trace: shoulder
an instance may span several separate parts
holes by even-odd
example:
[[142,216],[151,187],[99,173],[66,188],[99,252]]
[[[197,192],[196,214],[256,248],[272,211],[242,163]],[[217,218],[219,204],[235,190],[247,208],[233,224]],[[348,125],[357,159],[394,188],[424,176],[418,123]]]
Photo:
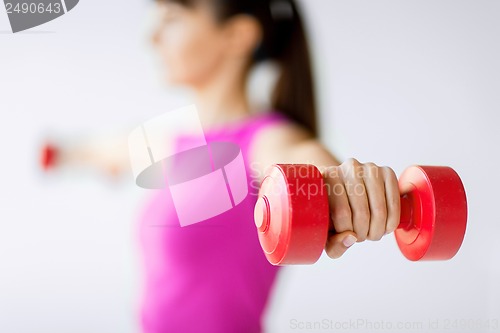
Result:
[[302,126],[290,120],[283,121],[279,121],[264,127],[255,133],[253,140],[254,148],[263,147],[285,148],[289,146],[292,146],[313,138],[313,135]]
[[266,126],[254,134],[250,147],[249,156],[252,170],[262,175],[269,165],[276,164],[286,164],[303,163],[314,164],[318,166],[336,165],[340,164],[337,158],[324,146],[320,142],[315,136],[304,127],[289,120],[274,123],[270,126]]
[[254,166],[258,165],[263,168],[267,165],[278,163],[286,163],[291,162],[290,157],[290,152],[299,146],[314,140],[314,136],[306,129],[300,125],[290,120],[285,119],[285,121],[274,122],[263,127],[254,133],[249,149],[249,156]]

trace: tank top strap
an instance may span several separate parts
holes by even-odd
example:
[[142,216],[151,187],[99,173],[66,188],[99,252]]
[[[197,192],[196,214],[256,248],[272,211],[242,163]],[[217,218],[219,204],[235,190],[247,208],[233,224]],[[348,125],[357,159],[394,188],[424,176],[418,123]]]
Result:
[[238,140],[241,148],[245,155],[248,153],[249,148],[256,133],[260,131],[260,130],[269,126],[289,121],[287,117],[283,114],[279,112],[275,111],[269,111],[262,114],[257,115],[254,119],[250,120],[247,125],[242,128],[238,136],[239,136]]
[[[207,142],[214,142],[219,141],[224,142],[230,142],[238,145],[242,152],[245,161],[249,164],[249,151],[255,134],[264,128],[276,124],[290,121],[287,116],[277,111],[270,110],[272,111],[262,111],[261,113],[255,114],[240,122],[227,125],[223,127],[209,129],[205,131],[205,138]],[[183,136],[178,138],[178,151],[182,151],[186,143],[194,138],[190,136]],[[199,140],[196,136],[194,139]]]

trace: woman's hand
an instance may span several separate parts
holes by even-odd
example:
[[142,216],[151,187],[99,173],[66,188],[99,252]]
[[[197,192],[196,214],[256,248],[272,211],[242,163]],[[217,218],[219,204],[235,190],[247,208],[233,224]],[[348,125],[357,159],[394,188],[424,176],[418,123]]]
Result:
[[330,167],[324,170],[323,174],[328,192],[330,211],[330,229],[325,249],[330,258],[340,258],[350,246],[357,242],[361,242],[365,240],[380,240],[384,235],[393,231],[397,228],[400,220],[400,197],[397,178],[393,170],[388,167],[380,167],[372,163],[361,163],[354,159],[349,159],[338,166]]
[[127,136],[122,132],[111,132],[108,134],[93,135],[82,137],[64,137],[54,140],[54,138],[44,140],[45,142],[41,148],[40,157],[41,167],[45,170],[52,169],[56,170],[60,168],[96,170],[116,181],[126,173],[130,173],[130,161],[127,143]]

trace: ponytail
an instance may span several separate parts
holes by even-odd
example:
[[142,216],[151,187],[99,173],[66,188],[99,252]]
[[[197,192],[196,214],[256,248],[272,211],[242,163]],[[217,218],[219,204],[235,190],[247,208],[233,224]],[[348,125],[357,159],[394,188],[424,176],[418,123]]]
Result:
[[316,110],[314,83],[308,44],[302,20],[294,0],[233,0],[224,2],[249,2],[258,3],[259,10],[254,8],[251,14],[259,20],[263,29],[263,39],[254,56],[254,62],[265,60],[273,60],[277,62],[280,68],[280,74],[271,97],[272,106],[275,110],[284,114],[290,119],[303,126],[317,137]]
[[289,1],[292,11],[289,18],[289,22],[285,23],[283,29],[288,28],[287,31],[279,31],[290,35],[280,38],[288,39],[286,44],[277,56],[277,60],[280,66],[281,72],[272,96],[272,107],[278,111],[283,113],[287,116],[307,129],[315,136],[317,136],[316,111],[316,107],[314,91],[314,84],[309,49],[302,21],[293,1]]

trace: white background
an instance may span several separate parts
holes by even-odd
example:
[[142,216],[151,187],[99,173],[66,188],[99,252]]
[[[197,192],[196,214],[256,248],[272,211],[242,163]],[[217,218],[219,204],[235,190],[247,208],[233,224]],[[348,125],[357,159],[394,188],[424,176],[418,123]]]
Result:
[[[463,178],[469,201],[469,223],[463,247],[453,261],[409,263],[399,252],[392,234],[379,242],[356,243],[341,260],[331,261],[325,255],[317,265],[284,269],[265,319],[269,332],[328,331],[340,324],[343,332],[371,331],[392,325],[392,331],[428,331],[428,320],[437,322],[442,332],[448,323],[451,332],[483,332],[470,324],[453,329],[453,323],[463,324],[462,320],[481,320],[483,324],[500,320],[500,259],[498,203],[498,178],[500,131],[500,1],[455,1],[357,1],[311,0],[302,2],[309,22],[320,88],[321,124],[323,141],[341,160],[351,157],[393,167],[398,175],[410,164],[452,165]],[[141,285],[140,262],[136,240],[136,216],[146,191],[135,187],[129,178],[117,183],[91,175],[44,177],[37,167],[37,150],[46,133],[77,134],[126,128],[186,103],[186,97],[179,91],[166,91],[147,40],[152,5],[147,1],[83,0],[72,11],[58,19],[24,33],[11,34],[5,10],[0,10],[0,229],[0,331],[13,333],[30,332],[138,332],[137,304]],[[297,328],[312,322],[328,324],[317,330]],[[375,325],[372,330],[360,324]],[[403,323],[408,329],[396,328]]]

